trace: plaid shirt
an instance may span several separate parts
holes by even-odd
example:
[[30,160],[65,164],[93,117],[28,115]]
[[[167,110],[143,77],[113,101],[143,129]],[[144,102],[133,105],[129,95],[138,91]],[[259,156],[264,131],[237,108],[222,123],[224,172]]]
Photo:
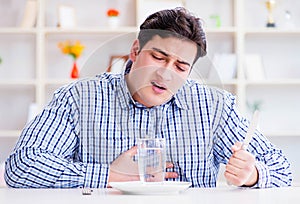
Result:
[[[5,178],[8,185],[13,187],[62,188],[83,187],[102,188],[107,186],[109,166],[121,153],[136,145],[136,139],[147,135],[166,138],[167,160],[174,163],[174,168],[167,171],[177,171],[180,177],[170,180],[191,181],[193,187],[215,187],[220,163],[226,164],[232,154],[231,147],[236,141],[243,141],[250,122],[242,117],[235,108],[235,98],[229,93],[188,80],[173,98],[165,104],[151,108],[146,107],[134,101],[129,92],[123,75],[114,75],[106,73],[96,77],[77,81],[56,91],[53,99],[36,118],[25,127],[12,153],[7,160]],[[256,157],[256,164],[259,174],[259,180],[255,187],[274,187],[291,185],[291,178],[290,165],[280,150],[273,145],[260,133],[256,131],[248,149]]]

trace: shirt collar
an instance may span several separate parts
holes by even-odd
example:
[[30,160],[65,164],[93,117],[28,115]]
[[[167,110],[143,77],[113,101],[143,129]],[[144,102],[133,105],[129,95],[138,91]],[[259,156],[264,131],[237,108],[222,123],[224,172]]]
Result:
[[178,91],[173,97],[174,98],[174,102],[178,108],[184,109],[185,110],[189,110],[188,101],[189,101],[191,96],[190,95],[189,93],[188,95],[189,90],[187,84],[185,83],[183,87],[180,89]]

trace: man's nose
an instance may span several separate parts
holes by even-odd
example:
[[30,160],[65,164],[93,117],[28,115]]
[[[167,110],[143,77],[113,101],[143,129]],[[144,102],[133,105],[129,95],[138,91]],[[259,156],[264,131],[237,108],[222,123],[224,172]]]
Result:
[[156,72],[159,77],[161,77],[162,80],[168,81],[172,80],[172,72],[173,72],[171,68],[167,67],[163,67],[158,68]]

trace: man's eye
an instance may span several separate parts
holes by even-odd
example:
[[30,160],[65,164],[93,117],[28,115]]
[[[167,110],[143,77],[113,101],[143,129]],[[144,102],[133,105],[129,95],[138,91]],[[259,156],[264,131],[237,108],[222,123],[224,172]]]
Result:
[[156,55],[152,54],[152,57],[156,59],[157,60],[163,60],[165,59],[161,57]]
[[176,65],[177,69],[182,72],[184,72],[188,70],[190,68],[184,65]]
[[178,70],[182,72],[186,71],[186,69],[182,67],[178,66],[176,66]]

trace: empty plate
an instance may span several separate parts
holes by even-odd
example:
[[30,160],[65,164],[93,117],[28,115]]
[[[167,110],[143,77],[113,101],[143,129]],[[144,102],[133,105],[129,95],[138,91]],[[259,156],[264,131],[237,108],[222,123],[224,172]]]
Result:
[[179,193],[184,191],[190,187],[192,183],[188,182],[177,182],[171,181],[159,182],[155,182],[143,183],[139,181],[133,181],[131,182],[109,182],[110,186],[123,192],[129,194],[162,194]]

